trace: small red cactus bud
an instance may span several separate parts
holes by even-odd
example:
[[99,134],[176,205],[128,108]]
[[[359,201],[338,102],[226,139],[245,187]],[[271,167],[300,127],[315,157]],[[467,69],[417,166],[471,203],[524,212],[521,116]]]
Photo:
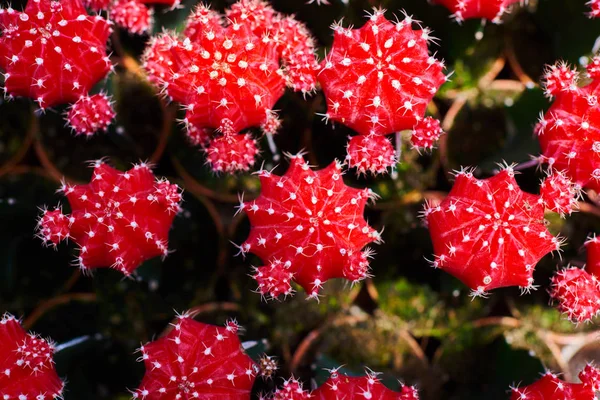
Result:
[[512,393],[510,400],[591,400],[595,398],[595,392],[598,390],[596,384],[599,371],[589,364],[579,375],[583,383],[571,383],[560,380],[556,375],[550,372],[545,373],[542,378],[530,385],[520,388],[516,387],[511,389]]
[[69,237],[70,222],[68,217],[63,214],[61,210],[57,208],[51,211],[47,210],[44,210],[42,215],[38,221],[38,231],[37,236],[47,245],[52,245],[55,247],[63,240]]
[[80,0],[51,1],[47,0],[29,0],[24,12],[18,12],[10,8],[6,9],[0,8],[0,66],[5,72],[5,90],[8,95],[30,97],[37,101],[41,108],[51,107],[63,103],[74,102],[82,96],[87,94],[92,87],[108,73],[112,66],[106,54],[106,42],[110,33],[109,23],[100,16],[89,16]]
[[[99,161],[95,163],[91,184],[83,185],[74,185],[64,184],[61,190],[68,198],[72,213],[65,216],[69,223],[68,235],[79,247],[79,253],[76,262],[83,271],[101,267],[114,267],[126,275],[130,275],[143,261],[158,256],[166,256],[168,252],[168,234],[173,220],[178,211],[181,198],[179,187],[164,180],[157,180],[146,164],[139,164],[123,173]],[[49,223],[45,223],[45,213],[38,227],[39,231],[38,235],[47,243]],[[63,223],[61,234],[65,236]]]
[[168,33],[163,33],[151,38],[142,56],[142,65],[148,76],[148,79],[157,86],[161,87],[170,74],[174,61],[172,57],[171,49],[177,45],[177,38],[174,34]]
[[164,337],[142,346],[139,350],[142,354],[139,360],[144,362],[146,372],[140,386],[133,394],[133,399],[156,400],[197,398],[201,399],[250,400],[250,393],[259,368],[243,350],[237,334],[239,327],[236,322],[230,322],[224,328],[197,322],[186,314],[179,316],[171,331]]
[[575,267],[571,267],[558,272],[552,279],[552,287],[550,293],[551,297],[559,302],[558,307],[559,311],[566,314],[573,323],[588,322],[600,313],[600,283],[596,277],[581,269]]
[[69,124],[74,131],[76,135],[81,135],[91,136],[98,131],[106,131],[115,115],[110,99],[104,94],[96,94],[91,96],[83,96],[70,107],[67,116],[67,120]]
[[585,244],[587,251],[586,271],[595,276],[600,278],[600,238],[594,235],[589,237]]
[[276,112],[272,110],[266,110],[267,114],[265,121],[261,126],[261,128],[265,134],[269,134],[273,135],[277,133],[281,126],[282,122],[279,118]]
[[543,85],[545,89],[545,94],[549,97],[553,97],[562,92],[577,91],[578,87],[577,85],[579,78],[579,74],[577,70],[572,68],[567,62],[559,62],[554,65],[551,65],[547,67],[543,77]]
[[486,291],[496,288],[508,286],[519,286],[525,290],[534,289],[532,275],[537,262],[549,252],[560,249],[561,241],[550,233],[544,223],[544,207],[541,197],[521,191],[514,177],[514,170],[509,166],[493,177],[483,180],[476,179],[470,170],[462,170],[457,173],[455,182],[449,194],[438,206],[432,207],[427,204],[424,212],[429,228],[435,251],[435,258],[432,264],[455,276],[472,289],[474,295],[483,295]]
[[318,79],[327,98],[328,110],[326,116],[351,128],[363,135],[374,133],[384,135],[411,128],[423,117],[427,105],[446,78],[442,72],[444,64],[428,54],[428,43],[432,38],[428,29],[413,30],[412,25],[413,19],[407,16],[403,21],[392,23],[385,18],[383,11],[375,9],[369,20],[362,28],[353,30],[337,25],[334,29],[334,39],[333,46],[326,59],[322,61]]
[[206,153],[207,163],[211,165],[212,170],[218,173],[221,172],[232,173],[240,171],[247,171],[254,165],[256,156],[259,152],[255,141],[251,134],[226,134],[212,139],[206,149]]
[[[590,61],[586,67],[588,75],[591,79],[600,79],[600,56],[594,56]],[[600,8],[600,1],[599,4],[599,10]]]
[[208,32],[217,32],[222,30],[223,20],[219,13],[210,9],[210,7],[204,4],[200,3],[195,8],[187,19],[185,31],[184,32],[185,36],[193,42],[201,42],[204,35]]
[[591,18],[596,18],[600,16],[600,0],[591,0],[586,3],[591,9],[591,11],[587,15]]
[[587,386],[591,387],[594,392],[600,391],[600,370],[592,364],[587,364],[584,368],[579,374],[579,379]]
[[583,87],[572,86],[574,72],[566,68],[569,73],[569,81],[562,84],[553,84],[549,92],[555,96],[553,103],[545,115],[541,117],[535,129],[541,148],[544,161],[548,163],[551,168],[564,171],[574,184],[600,192],[600,132],[596,127],[600,126],[600,105],[598,99],[598,91],[600,87],[600,79],[593,78],[595,69],[591,66],[592,82]]
[[95,12],[99,12],[101,11],[108,10],[109,7],[111,3],[111,0],[84,0],[83,2],[86,8],[87,8]]
[[18,320],[9,314],[4,314],[0,320],[0,372],[0,393],[4,399],[61,399],[64,386],[56,371],[53,360],[54,344],[36,335],[25,333]]
[[554,171],[541,181],[540,194],[546,208],[558,213],[562,216],[571,214],[572,210],[577,206],[577,199],[580,195],[580,189],[571,183],[571,182],[564,172],[560,171]]
[[311,397],[317,400],[336,400],[340,399],[349,400],[377,399],[378,400],[419,400],[418,394],[415,388],[403,386],[400,393],[395,392],[383,385],[379,380],[376,373],[369,372],[366,376],[356,377],[351,377],[344,374],[341,374],[334,370],[331,374],[327,381],[313,392]]
[[489,20],[496,24],[501,23],[501,19],[504,13],[506,13],[512,4],[519,2],[521,0],[434,0],[434,2],[442,5],[449,9],[453,13],[452,18],[460,23],[467,19],[479,18]]
[[[362,265],[360,255],[364,246],[371,242],[380,242],[379,233],[371,228],[364,219],[363,214],[366,202],[375,195],[368,189],[355,189],[345,185],[342,178],[341,164],[335,162],[320,171],[312,171],[302,156],[292,156],[289,169],[282,177],[265,170],[259,172],[262,188],[260,196],[251,202],[241,202],[239,209],[246,212],[251,224],[251,230],[248,239],[239,247],[242,253],[251,252],[260,257],[270,267],[261,267],[258,271],[259,290],[262,294],[269,292],[269,283],[275,288],[270,295],[288,294],[289,289],[283,285],[284,279],[290,276],[312,296],[316,298],[323,283],[332,278],[351,277],[358,281],[366,276],[366,266]],[[277,273],[271,281],[268,273],[272,270]]]
[[357,135],[352,137],[349,142],[347,148],[347,154],[346,159],[350,168],[357,168],[357,174],[365,174],[368,172],[374,175],[385,173],[390,168],[394,168],[398,160],[390,140],[382,135],[370,134],[368,135]]
[[308,391],[303,389],[302,383],[292,377],[291,379],[285,381],[281,388],[276,389],[271,400],[299,400],[312,399],[311,395]]
[[279,260],[275,260],[268,266],[260,267],[256,268],[255,273],[252,277],[257,281],[258,287],[258,292],[263,296],[269,295],[272,298],[276,298],[283,294],[285,296],[293,294],[293,290],[291,286],[291,282],[293,278],[293,274],[288,266],[287,268],[284,263]]
[[425,149],[429,150],[434,148],[435,143],[439,140],[440,136],[444,133],[440,125],[439,120],[431,117],[427,117],[416,123],[412,130],[411,140],[412,146],[421,149]]
[[186,133],[187,137],[192,144],[196,146],[200,146],[204,148],[209,144],[213,136],[214,129],[204,128],[199,128],[191,124],[187,123],[186,126]]
[[111,6],[109,15],[111,20],[115,22],[115,24],[123,28],[133,34],[143,34],[149,31],[152,23],[153,15],[153,10],[149,8],[143,3],[137,0],[117,0]]

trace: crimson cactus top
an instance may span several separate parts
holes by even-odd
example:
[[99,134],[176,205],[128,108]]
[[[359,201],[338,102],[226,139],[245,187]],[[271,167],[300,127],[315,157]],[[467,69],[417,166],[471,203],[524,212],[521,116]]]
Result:
[[41,108],[51,107],[58,104],[74,102],[84,95],[100,80],[105,77],[112,66],[106,54],[106,42],[111,31],[109,22],[99,16],[89,16],[80,0],[51,1],[47,0],[29,0],[24,12],[18,12],[10,8],[0,10],[0,68],[6,71],[5,78],[5,89],[8,95],[30,97],[37,101]]
[[413,387],[403,385],[400,392],[396,392],[389,389],[380,382],[375,373],[369,373],[365,376],[357,377],[352,377],[339,373],[334,370],[327,381],[313,392],[311,399],[320,400],[362,400],[366,399],[389,400],[419,400],[418,391]]
[[36,335],[25,333],[18,320],[9,314],[4,314],[0,320],[0,373],[0,398],[8,400],[36,399],[41,400],[48,400],[61,398],[64,385],[58,376],[54,364],[53,357],[54,349],[52,343]]
[[540,379],[531,385],[520,388],[512,388],[512,394],[510,400],[593,400],[596,398],[595,393],[599,390],[598,381],[599,383],[600,370],[589,364],[580,372],[579,377],[582,383],[570,383],[560,380],[555,374],[548,372]]
[[140,349],[146,372],[140,386],[133,393],[133,399],[155,400],[195,399],[206,400],[220,399],[225,400],[249,400],[252,387],[259,368],[243,350],[237,334],[239,327],[234,321],[229,321],[224,328],[198,322],[185,314],[178,317],[173,329],[165,336],[153,342],[143,345]]
[[308,390],[303,389],[302,383],[296,379],[292,377],[291,379],[285,380],[283,386],[275,390],[270,400],[307,400],[313,398]]
[[424,212],[429,228],[435,252],[434,267],[438,267],[455,276],[472,289],[475,295],[482,295],[491,289],[508,286],[519,286],[525,290],[533,288],[533,271],[538,261],[547,253],[560,249],[561,242],[549,232],[544,223],[544,204],[540,196],[524,193],[519,187],[514,177],[514,169],[507,167],[493,177],[483,180],[475,179],[471,171],[464,169],[457,173],[455,182],[448,196],[438,205],[427,204]]
[[452,17],[459,22],[461,22],[467,19],[478,18],[489,20],[496,24],[501,23],[501,18],[506,11],[514,4],[519,2],[521,0],[434,0],[435,3],[441,4],[447,8],[453,13]]
[[583,87],[578,87],[578,73],[563,62],[549,68],[545,76],[545,86],[547,94],[554,97],[554,102],[546,114],[541,117],[536,129],[542,152],[542,160],[555,169],[564,171],[575,184],[598,191],[600,190],[600,105],[598,99],[600,95],[600,79],[599,72],[600,58],[596,57],[588,66],[588,74],[591,79],[590,83]]
[[139,164],[125,172],[121,172],[98,160],[94,165],[94,169],[91,183],[84,185],[74,185],[64,184],[61,190],[67,197],[72,211],[70,215],[65,215],[58,209],[51,211],[45,210],[39,221],[38,228],[38,236],[47,244],[57,245],[63,239],[70,238],[80,247],[76,263],[83,271],[101,267],[112,267],[129,276],[143,261],[158,256],[166,256],[168,252],[168,234],[173,220],[179,209],[181,195],[179,187],[163,179],[157,180],[147,164]]
[[318,79],[327,98],[328,109],[326,117],[350,127],[360,134],[365,135],[372,133],[384,135],[411,128],[423,118],[427,105],[446,78],[442,71],[444,64],[428,54],[428,44],[433,38],[429,29],[413,29],[413,19],[406,15],[404,20],[394,23],[386,19],[383,10],[375,9],[366,24],[359,29],[350,29],[335,24],[333,46],[326,59],[322,61]]
[[365,205],[375,195],[368,189],[356,189],[345,185],[342,176],[341,164],[334,162],[320,171],[312,171],[301,155],[291,156],[291,164],[284,176],[277,176],[265,170],[259,172],[262,187],[260,196],[255,200],[241,203],[239,209],[246,212],[252,226],[249,237],[240,247],[242,253],[252,252],[261,258],[266,266],[257,268],[254,277],[258,281],[260,294],[274,296],[292,294],[291,280],[297,281],[311,297],[316,297],[323,283],[329,279],[340,278],[356,281],[367,277],[370,249],[362,250],[368,243],[380,241],[379,233],[368,225],[363,216]]

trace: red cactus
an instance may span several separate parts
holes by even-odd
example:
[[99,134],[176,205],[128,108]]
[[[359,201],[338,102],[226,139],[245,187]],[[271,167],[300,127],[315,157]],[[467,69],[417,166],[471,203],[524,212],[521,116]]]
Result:
[[456,277],[472,289],[474,295],[483,295],[486,291],[496,288],[516,285],[526,290],[533,289],[533,271],[538,261],[547,253],[560,249],[561,242],[548,231],[544,223],[544,206],[540,196],[522,192],[514,177],[514,169],[507,167],[493,177],[483,180],[476,179],[470,170],[462,170],[457,173],[454,185],[448,196],[437,206],[426,205],[424,213],[428,224],[435,251],[434,267],[440,268]]
[[331,278],[343,278],[357,281],[367,276],[370,249],[362,250],[367,243],[380,241],[379,233],[371,228],[363,218],[365,203],[375,195],[368,189],[359,190],[344,185],[340,163],[335,162],[320,171],[313,171],[301,156],[293,156],[288,171],[281,177],[264,170],[259,172],[262,188],[260,196],[251,202],[241,202],[239,210],[245,210],[252,226],[248,239],[239,247],[242,253],[252,252],[261,258],[268,266],[257,268],[254,276],[259,284],[259,292],[274,298],[283,293],[287,295],[292,292],[289,281],[294,280],[312,297],[316,298],[323,283]]
[[594,60],[590,63],[588,73],[593,80],[585,87],[577,87],[577,74],[569,67],[562,63],[550,68],[546,78],[546,90],[549,95],[555,96],[555,100],[549,110],[541,117],[536,129],[542,152],[542,160],[546,162],[553,168],[557,170],[563,170],[575,184],[595,190],[600,190],[600,105],[597,100],[600,93],[600,82]]
[[587,253],[586,270],[591,274],[600,277],[600,239],[595,234],[584,243],[587,249]]
[[115,115],[110,99],[104,94],[97,94],[90,96],[83,96],[72,105],[69,110],[67,116],[67,121],[74,131],[76,135],[82,134],[87,136],[91,136],[98,131],[106,131]]
[[533,384],[520,388],[516,387],[511,389],[512,393],[510,400],[591,400],[595,399],[595,392],[598,391],[598,376],[600,373],[596,368],[588,364],[578,376],[583,383],[571,383],[560,380],[555,374],[548,372],[540,379]]
[[165,82],[169,75],[174,64],[174,61],[171,52],[171,48],[178,46],[177,37],[170,33],[163,33],[151,38],[150,39],[142,57],[143,62],[142,66],[148,75],[148,79],[157,86],[161,86]]
[[368,173],[375,174],[385,173],[389,167],[395,165],[397,161],[394,149],[388,138],[381,135],[371,134],[369,135],[358,135],[350,138],[348,145],[346,160],[351,168],[356,168],[358,174],[364,174]]
[[308,391],[303,389],[302,383],[292,377],[291,379],[285,381],[282,387],[275,390],[270,400],[300,400],[311,399],[313,398]]
[[109,15],[111,20],[115,22],[115,24],[134,34],[142,34],[149,31],[153,20],[153,10],[147,7],[144,3],[137,0],[117,0],[111,5]]
[[[143,261],[158,256],[166,256],[168,252],[168,233],[173,220],[179,209],[181,194],[177,185],[171,184],[166,180],[157,180],[146,164],[139,164],[123,173],[99,161],[95,163],[91,184],[75,185],[64,184],[61,190],[67,197],[72,211],[70,215],[64,215],[56,210],[43,212],[38,224],[38,236],[47,244],[51,242],[56,245],[61,239],[70,238],[79,246],[79,254],[75,263],[84,271],[101,267],[112,267],[129,276]],[[68,232],[65,233],[65,221],[68,221]]]
[[558,301],[558,310],[566,314],[571,321],[575,323],[588,322],[600,313],[600,283],[597,277],[584,270],[574,267],[569,267],[557,273],[552,279],[551,289],[550,294],[552,298]]
[[459,23],[467,19],[476,18],[486,19],[491,21],[496,24],[501,23],[501,19],[504,13],[508,11],[511,5],[519,2],[521,0],[434,0],[435,3],[441,4],[447,8],[453,13],[452,18],[459,22]]
[[385,135],[407,129],[412,129],[423,117],[427,106],[446,77],[442,72],[444,64],[428,54],[428,42],[432,40],[431,31],[424,29],[413,30],[412,25],[415,21],[407,15],[403,21],[393,23],[384,18],[384,10],[375,9],[369,20],[362,28],[352,30],[338,25],[334,26],[334,42],[331,52],[321,64],[318,78],[327,99],[328,108],[325,118],[342,123],[362,135],[376,134]]
[[411,137],[411,142],[414,148],[420,149],[431,150],[439,139],[443,132],[439,121],[431,117],[426,117],[414,126]]
[[62,393],[64,386],[56,371],[53,359],[54,347],[52,343],[36,335],[25,332],[18,321],[11,314],[4,314],[0,320],[0,370],[0,393],[3,399],[37,399],[41,400],[62,398]]
[[74,102],[86,93],[109,72],[112,66],[106,54],[106,42],[110,33],[109,23],[100,16],[89,16],[80,0],[65,0],[60,2],[47,0],[30,0],[22,13],[9,8],[0,10],[0,68],[6,71],[5,78],[5,92],[13,96],[25,96],[35,99],[41,108],[51,107],[58,104]]
[[389,400],[419,400],[418,392],[414,387],[402,386],[401,392],[395,392],[383,385],[377,377],[377,374],[370,372],[365,376],[357,377],[352,377],[339,373],[334,370],[327,381],[312,393],[312,397],[316,400],[337,400],[341,399],[348,400],[362,400],[366,399]]
[[255,157],[259,152],[255,141],[250,134],[243,134],[239,135],[229,134],[224,135],[210,140],[206,151],[207,155],[207,161],[211,166],[212,170],[216,172],[222,172],[233,173],[237,171],[248,171],[253,165],[255,161]]
[[577,200],[581,194],[580,188],[572,184],[571,182],[564,172],[560,171],[553,171],[541,182],[540,193],[545,206],[552,211],[559,213],[562,217],[566,214],[570,215],[573,209],[577,207]]
[[591,11],[587,15],[591,18],[595,18],[600,16],[600,0],[591,0],[586,3],[591,9]]
[[259,368],[248,355],[244,353],[239,339],[237,335],[239,327],[235,321],[229,321],[224,328],[205,324],[193,320],[189,315],[184,314],[178,317],[173,329],[165,336],[153,342],[143,345],[140,349],[146,372],[140,386],[133,393],[133,399],[155,400],[180,399],[198,399],[249,400],[252,387]]

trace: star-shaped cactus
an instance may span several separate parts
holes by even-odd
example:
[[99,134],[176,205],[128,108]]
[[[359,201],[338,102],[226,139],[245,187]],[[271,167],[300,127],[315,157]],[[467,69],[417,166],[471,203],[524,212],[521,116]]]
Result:
[[111,31],[109,22],[100,16],[89,16],[80,0],[53,1],[49,0],[29,0],[24,12],[18,12],[10,8],[0,10],[0,68],[5,71],[5,90],[8,95],[30,97],[37,101],[41,108],[51,107],[63,103],[72,103],[88,93],[90,89],[108,73],[112,66],[106,52],[106,42]]
[[491,21],[496,24],[501,23],[503,14],[507,13],[512,5],[519,2],[521,0],[434,0],[434,2],[442,5],[449,9],[452,13],[452,18],[459,22],[459,23],[467,19],[471,19],[475,18],[480,19],[486,19]]
[[366,399],[389,400],[419,400],[418,391],[413,387],[402,385],[400,392],[393,391],[382,384],[377,377],[377,373],[369,372],[364,376],[356,377],[352,377],[339,373],[335,369],[330,375],[327,381],[314,391],[311,398],[318,400],[337,400],[341,399],[348,400],[362,400]]
[[589,364],[580,372],[579,377],[582,383],[571,383],[563,381],[556,375],[550,372],[545,373],[542,378],[530,385],[520,388],[516,387],[511,389],[512,393],[510,400],[592,400],[596,398],[595,394],[598,390],[598,379],[600,371],[592,365]]
[[54,345],[50,342],[36,335],[25,332],[18,320],[8,313],[0,318],[0,372],[0,398],[8,400],[37,399],[46,400],[62,398],[63,383],[57,374],[53,361]]
[[542,152],[542,160],[554,169],[564,171],[573,182],[581,187],[585,187],[596,191],[600,191],[600,105],[598,99],[600,95],[600,58],[596,57],[588,66],[588,75],[591,79],[590,83],[582,87],[578,86],[578,73],[562,62],[548,69],[544,79],[547,94],[555,97],[552,106],[540,119],[536,131]]
[[60,209],[44,211],[38,223],[38,236],[47,244],[56,246],[63,239],[71,239],[79,246],[79,253],[75,264],[85,271],[89,271],[94,268],[113,267],[128,276],[144,261],[157,256],[166,256],[168,252],[168,234],[174,218],[178,212],[181,195],[179,187],[163,179],[157,180],[147,164],[138,164],[126,172],[121,172],[98,160],[94,165],[94,169],[91,183],[84,185],[74,185],[64,184],[60,190],[66,195],[72,212],[66,216]]
[[[361,135],[385,135],[413,128],[418,122],[423,120],[426,108],[438,89],[446,80],[443,63],[428,54],[428,43],[434,39],[428,29],[413,29],[413,25],[416,21],[406,15],[404,19],[395,23],[385,19],[384,10],[375,9],[366,24],[359,29],[345,28],[338,24],[334,26],[334,40],[332,49],[322,62],[318,78],[327,99],[326,119],[338,122],[351,128]],[[349,153],[349,163],[351,167],[364,167],[364,159],[352,159],[353,153]],[[373,172],[379,172],[379,168],[367,168]]]
[[518,286],[526,290],[533,288],[533,271],[539,260],[548,253],[560,249],[561,241],[550,233],[544,224],[544,205],[541,197],[521,191],[514,177],[515,171],[509,166],[493,177],[483,180],[476,179],[471,170],[465,169],[457,172],[455,182],[448,196],[438,205],[430,204],[426,205],[424,215],[428,224],[435,252],[435,257],[432,263],[434,267],[440,268],[456,277],[472,289],[474,295],[482,295],[491,289],[508,286]]
[[355,189],[343,184],[341,164],[334,162],[324,169],[313,171],[301,155],[291,156],[290,168],[282,177],[265,170],[258,171],[262,187],[260,197],[250,202],[241,202],[239,209],[245,211],[252,225],[249,237],[240,247],[242,253],[252,252],[262,259],[266,266],[256,268],[254,277],[259,285],[260,294],[275,297],[292,293],[291,280],[295,281],[312,297],[316,297],[324,282],[333,278],[343,278],[353,281],[361,280],[368,275],[370,249],[362,250],[368,243],[380,241],[379,233],[368,225],[363,216],[365,204],[375,196],[370,189]]
[[140,349],[141,354],[140,361],[144,362],[146,372],[140,386],[133,393],[133,399],[154,400],[193,399],[206,400],[220,399],[225,400],[249,400],[252,387],[259,368],[243,350],[237,334],[240,327],[233,321],[229,321],[224,328],[198,322],[185,314],[178,317],[171,331],[164,337],[144,345]]

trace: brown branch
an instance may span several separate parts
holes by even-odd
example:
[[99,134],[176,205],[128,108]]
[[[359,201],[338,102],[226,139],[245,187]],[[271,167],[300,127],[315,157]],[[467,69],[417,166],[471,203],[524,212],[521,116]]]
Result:
[[95,293],[68,293],[66,294],[60,295],[50,299],[42,301],[23,322],[23,328],[26,330],[30,330],[34,325],[45,313],[54,308],[61,305],[67,304],[73,301],[89,303],[97,300]]

